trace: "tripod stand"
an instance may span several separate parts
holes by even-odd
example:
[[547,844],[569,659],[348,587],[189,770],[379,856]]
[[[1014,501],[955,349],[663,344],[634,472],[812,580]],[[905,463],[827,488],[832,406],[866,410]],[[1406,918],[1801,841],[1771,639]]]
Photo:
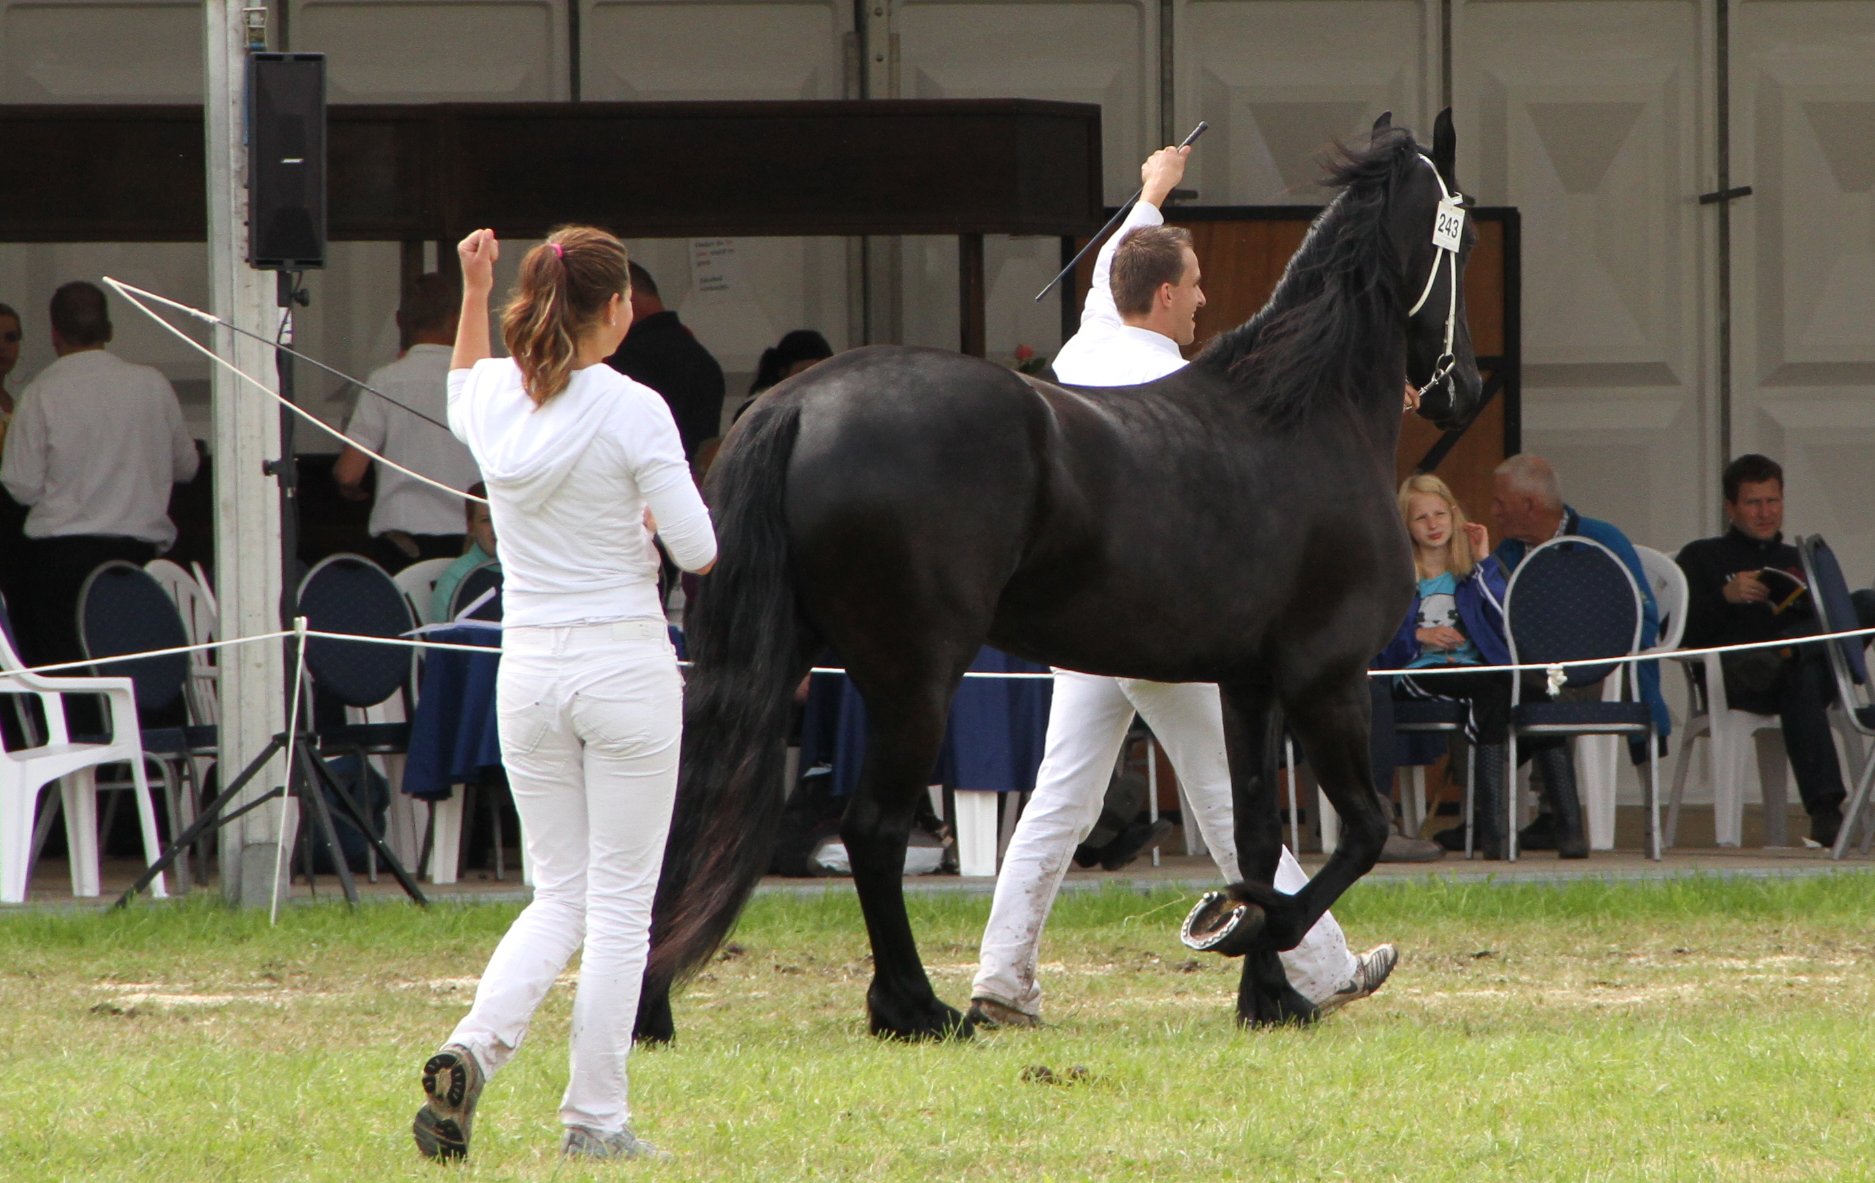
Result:
[[[291,795],[300,801],[302,813],[310,816],[329,848],[347,903],[358,904],[356,881],[346,861],[324,793],[329,790],[344,816],[368,841],[379,858],[413,901],[427,906],[426,897],[378,833],[356,801],[317,755],[317,739],[309,730],[277,733],[218,795],[202,809],[195,822],[174,838],[153,864],[127,889],[114,906],[122,907],[144,890],[199,838],[271,800]],[[222,812],[275,755],[287,749],[290,735],[294,757],[285,783],[230,811]]]
[[[354,799],[319,757],[317,735],[300,724],[294,709],[293,683],[288,683],[287,731],[278,732],[180,835],[116,902],[119,908],[145,888],[199,838],[272,799],[291,795],[300,802],[302,816],[310,818],[328,845],[346,900],[354,906],[358,900],[356,882],[345,859],[324,793],[328,789],[345,817],[363,834],[377,856],[414,901],[427,906],[427,899]],[[294,417],[281,408],[281,459],[268,463],[266,471],[278,480],[281,500],[282,592],[280,611],[283,622],[292,629],[297,607],[292,575],[298,547],[299,523],[297,469],[293,456]],[[286,772],[286,783],[229,812],[223,811],[274,756],[290,747],[294,756]],[[298,285],[298,274],[279,272],[277,280],[277,303],[283,311],[283,336],[291,322],[293,306],[307,303],[305,292]],[[292,358],[286,353],[275,355],[280,398],[291,403],[293,396]],[[298,678],[296,661],[286,662]],[[360,783],[365,784],[362,753]],[[306,872],[312,878],[310,854]]]

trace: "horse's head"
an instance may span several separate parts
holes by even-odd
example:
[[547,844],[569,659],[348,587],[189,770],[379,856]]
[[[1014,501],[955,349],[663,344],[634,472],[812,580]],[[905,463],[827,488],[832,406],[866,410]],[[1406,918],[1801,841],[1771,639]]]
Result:
[[[1482,388],[1467,322],[1463,279],[1467,262],[1477,236],[1468,214],[1472,204],[1460,193],[1454,172],[1455,138],[1449,107],[1436,117],[1432,152],[1416,156],[1420,164],[1402,176],[1390,204],[1392,230],[1402,264],[1401,293],[1406,314],[1407,380],[1421,390],[1419,414],[1447,430],[1467,423],[1480,402]],[[1374,126],[1377,137],[1391,122],[1385,114]]]

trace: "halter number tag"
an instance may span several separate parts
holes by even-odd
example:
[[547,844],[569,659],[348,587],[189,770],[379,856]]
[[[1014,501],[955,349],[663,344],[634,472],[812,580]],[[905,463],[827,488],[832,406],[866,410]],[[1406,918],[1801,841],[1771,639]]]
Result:
[[1441,200],[1437,211],[1432,241],[1436,247],[1455,253],[1460,249],[1466,214],[1464,209],[1450,200]]

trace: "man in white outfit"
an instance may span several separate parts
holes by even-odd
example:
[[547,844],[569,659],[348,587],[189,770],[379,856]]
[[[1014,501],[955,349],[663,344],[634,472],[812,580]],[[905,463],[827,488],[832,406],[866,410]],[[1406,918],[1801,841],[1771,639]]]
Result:
[[[1076,846],[1095,825],[1124,737],[1137,710],[1166,749],[1185,787],[1193,818],[1227,882],[1241,879],[1234,842],[1231,789],[1218,688],[1211,684],[1162,684],[1057,670],[1043,760],[1033,794],[1016,828],[999,874],[972,991],[971,1021],[981,1027],[1039,1025],[1041,993],[1036,971],[1041,932]],[[1153,381],[1186,365],[1179,348],[1195,339],[1195,312],[1204,305],[1199,265],[1186,231],[1165,227],[1159,206],[1182,178],[1189,149],[1167,147],[1142,164],[1143,191],[1134,208],[1098,254],[1079,329],[1062,347],[1053,365],[1061,382],[1086,386],[1121,386]],[[1378,990],[1398,958],[1393,946],[1384,944],[1356,957],[1331,914],[1324,914],[1296,948],[1280,955],[1291,985],[1324,1012]],[[1295,894],[1308,879],[1286,847],[1274,877],[1277,890]]]
[[[346,446],[335,463],[333,475],[343,494],[361,499],[374,452],[454,489],[466,489],[483,478],[469,450],[442,425],[447,409],[447,374],[458,327],[460,291],[456,280],[436,272],[418,276],[404,293],[395,319],[407,346],[402,356],[372,373],[367,384],[387,397],[360,390],[346,432],[358,444]],[[424,483],[387,465],[378,464],[373,507],[369,519],[370,557],[392,573],[424,558],[458,558],[464,548],[463,497]]]

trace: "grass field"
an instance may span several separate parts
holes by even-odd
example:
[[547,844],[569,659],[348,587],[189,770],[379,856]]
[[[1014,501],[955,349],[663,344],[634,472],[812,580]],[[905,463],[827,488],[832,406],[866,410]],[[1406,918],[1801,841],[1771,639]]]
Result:
[[[634,1055],[631,1065],[637,1131],[681,1156],[670,1165],[562,1163],[554,1113],[564,1080],[570,987],[550,996],[524,1049],[483,1095],[471,1162],[456,1170],[419,1160],[408,1138],[418,1066],[466,1008],[479,969],[516,909],[500,905],[305,907],[285,912],[278,928],[202,899],[117,913],[10,913],[0,926],[0,1179],[223,1180],[578,1179],[649,1170],[666,1179],[1866,1180],[1875,1177],[1870,1065],[1875,1063],[1875,874],[1859,871],[1807,878],[1549,886],[1425,882],[1359,885],[1336,911],[1356,945],[1392,938],[1406,955],[1386,989],[1310,1030],[1236,1031],[1229,1016],[1237,963],[1188,957],[1175,935],[1190,895],[1109,890],[1064,897],[1045,947],[1048,1027],[945,1045],[883,1045],[864,1034],[865,948],[851,892],[761,897],[721,958],[679,1000],[679,1044]],[[913,897],[914,919],[941,995],[963,1004],[988,899],[947,892]]]

